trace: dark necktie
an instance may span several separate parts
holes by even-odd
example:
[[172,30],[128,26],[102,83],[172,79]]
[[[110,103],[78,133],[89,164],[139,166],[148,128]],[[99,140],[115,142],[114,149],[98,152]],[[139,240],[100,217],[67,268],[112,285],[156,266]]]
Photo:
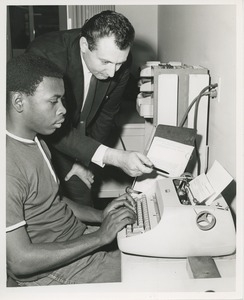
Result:
[[95,76],[93,75],[92,75],[89,86],[88,92],[85,100],[85,104],[82,110],[80,118],[81,120],[85,120],[89,114],[90,111],[93,103],[96,89],[97,80]]

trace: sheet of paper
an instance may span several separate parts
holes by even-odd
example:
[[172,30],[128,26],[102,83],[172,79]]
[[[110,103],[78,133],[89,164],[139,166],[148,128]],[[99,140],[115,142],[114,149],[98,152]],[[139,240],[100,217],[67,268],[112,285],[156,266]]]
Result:
[[230,183],[233,179],[230,174],[226,171],[218,161],[215,161],[212,166],[210,170],[207,173],[207,175],[208,179],[212,186],[215,192],[206,202],[206,204],[210,205],[218,196]]
[[215,191],[214,190],[210,183],[208,178],[207,178],[206,174],[203,173],[196,177],[189,183],[191,191],[194,196],[197,200],[197,201],[201,203],[212,195],[213,195]]
[[166,177],[158,173],[156,177],[150,177],[150,174],[145,174],[141,176],[136,178],[135,183],[134,181],[133,189],[143,192],[143,193],[150,189],[152,189],[155,184],[155,182],[159,179],[165,178]]
[[175,177],[180,176],[184,172],[191,155],[194,148],[193,146],[187,145],[170,140],[159,137],[154,137],[154,138],[147,155],[154,165],[156,167],[165,171],[169,173],[169,176]]

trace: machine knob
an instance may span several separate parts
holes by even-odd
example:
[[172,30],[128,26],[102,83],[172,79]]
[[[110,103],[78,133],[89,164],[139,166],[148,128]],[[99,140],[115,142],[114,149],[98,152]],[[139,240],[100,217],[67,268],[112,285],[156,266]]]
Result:
[[216,220],[215,216],[211,213],[207,211],[203,211],[199,213],[198,212],[196,219],[197,227],[198,225],[199,229],[206,231],[211,229],[215,226],[216,222]]

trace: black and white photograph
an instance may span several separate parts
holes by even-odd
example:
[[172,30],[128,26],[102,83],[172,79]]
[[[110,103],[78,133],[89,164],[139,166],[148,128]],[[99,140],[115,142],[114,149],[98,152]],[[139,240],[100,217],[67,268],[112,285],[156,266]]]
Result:
[[3,0],[1,4],[1,93],[6,102],[2,101],[1,118],[1,240],[0,297],[5,300],[20,299],[50,300],[57,296],[61,299],[109,299],[143,300],[196,299],[243,300],[243,250],[244,110],[243,101],[244,5],[243,0],[108,1],[48,0],[25,1]]

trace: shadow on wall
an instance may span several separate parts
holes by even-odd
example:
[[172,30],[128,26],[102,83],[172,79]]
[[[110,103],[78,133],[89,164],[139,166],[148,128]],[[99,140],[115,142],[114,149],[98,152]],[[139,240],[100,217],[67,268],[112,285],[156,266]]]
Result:
[[146,63],[146,61],[148,61],[157,60],[155,51],[153,49],[149,44],[142,40],[136,39],[131,50],[133,59],[132,64],[131,72],[135,79],[139,79],[140,71],[140,67]]
[[138,83],[140,76],[140,70],[141,66],[145,64],[148,61],[156,60],[156,54],[152,47],[147,43],[145,41],[136,39],[131,50],[132,56],[132,62],[130,78],[124,93],[124,100],[135,104],[136,103],[136,99],[139,92]]
[[236,182],[237,181],[233,180],[232,181],[221,193],[224,198],[229,206],[231,210],[234,222],[236,225],[236,215],[234,211],[231,207],[231,205],[236,196]]

